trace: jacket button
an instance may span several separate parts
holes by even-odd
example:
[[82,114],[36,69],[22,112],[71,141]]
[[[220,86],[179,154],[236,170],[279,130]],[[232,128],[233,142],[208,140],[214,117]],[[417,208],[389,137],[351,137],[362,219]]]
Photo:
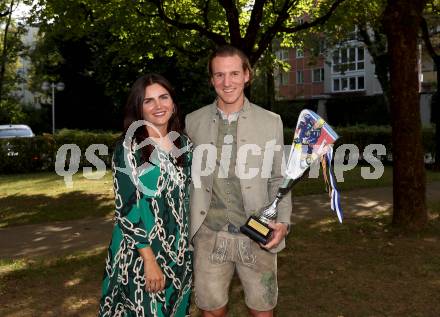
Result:
[[203,209],[200,213],[201,215],[205,215],[206,213]]

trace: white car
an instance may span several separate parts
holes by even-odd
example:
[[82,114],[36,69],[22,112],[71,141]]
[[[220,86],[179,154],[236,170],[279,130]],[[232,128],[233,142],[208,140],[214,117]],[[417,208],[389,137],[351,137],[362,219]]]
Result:
[[0,138],[5,138],[26,137],[31,137],[35,136],[32,130],[29,126],[25,125],[17,124],[10,124],[8,125],[0,125]]
[[[16,124],[11,124],[7,125],[0,125],[0,139],[23,138],[33,137],[35,136],[33,132],[30,127],[26,125]],[[14,146],[10,142],[6,141],[3,146],[4,149],[9,157],[14,156],[18,156],[18,152],[14,150]]]

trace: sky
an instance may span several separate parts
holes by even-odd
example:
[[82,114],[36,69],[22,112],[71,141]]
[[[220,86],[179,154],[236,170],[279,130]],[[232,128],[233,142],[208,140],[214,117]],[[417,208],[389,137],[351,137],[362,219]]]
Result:
[[22,3],[20,3],[18,7],[13,13],[13,18],[19,19],[25,17],[29,15],[29,12],[31,7],[26,5]]

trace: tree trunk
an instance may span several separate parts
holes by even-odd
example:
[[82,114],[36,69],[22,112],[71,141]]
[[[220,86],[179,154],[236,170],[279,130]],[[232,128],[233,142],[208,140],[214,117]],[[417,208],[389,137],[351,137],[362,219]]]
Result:
[[390,111],[390,91],[389,74],[390,62],[389,53],[387,47],[387,42],[382,28],[377,29],[373,29],[374,35],[371,39],[366,23],[358,25],[360,38],[367,47],[368,50],[373,59],[375,66],[375,73],[382,88],[385,105],[389,115]]
[[3,96],[3,89],[6,70],[7,57],[8,51],[8,37],[9,27],[11,22],[14,3],[14,0],[12,0],[10,4],[9,10],[9,14],[6,21],[5,26],[3,40],[3,48],[0,59],[0,101],[2,100]]
[[379,56],[373,57],[375,64],[376,73],[383,92],[384,102],[389,114],[391,112],[390,105],[390,89],[389,70],[390,64],[389,57],[389,53],[385,53]]
[[422,37],[427,51],[431,57],[437,71],[437,84],[436,91],[433,95],[431,101],[431,106],[432,122],[436,125],[435,136],[435,151],[434,156],[435,162],[432,169],[439,171],[440,169],[440,88],[440,55],[436,51],[431,40],[431,36],[426,18],[424,16],[421,22]]
[[427,213],[425,193],[426,189],[426,178],[424,166],[424,156],[422,144],[420,106],[418,87],[417,58],[417,37],[422,13],[426,0],[388,0],[383,17],[384,26],[387,37],[391,62],[390,69],[390,76],[391,90],[390,101],[392,129],[393,163],[393,213],[392,224],[405,229],[422,229],[427,223]]
[[433,116],[433,120],[432,120],[435,125],[435,153],[434,155],[435,161],[433,169],[440,172],[440,56],[436,55],[433,59],[437,70],[437,84],[436,91],[432,97],[431,102],[431,112]]
[[275,102],[275,84],[274,71],[272,66],[271,69],[271,70],[267,72],[267,78],[266,76],[267,84],[267,108],[272,111],[274,110]]

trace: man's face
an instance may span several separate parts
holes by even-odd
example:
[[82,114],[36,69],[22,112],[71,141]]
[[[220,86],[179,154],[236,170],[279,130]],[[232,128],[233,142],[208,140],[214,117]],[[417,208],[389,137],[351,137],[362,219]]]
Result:
[[238,55],[234,55],[232,56],[218,56],[213,59],[211,64],[212,72],[211,82],[214,87],[219,99],[218,100],[218,105],[222,110],[227,112],[229,111],[233,112],[237,111],[242,107],[244,100],[244,93],[243,93],[245,85],[249,80],[249,72],[243,70],[242,61]]

